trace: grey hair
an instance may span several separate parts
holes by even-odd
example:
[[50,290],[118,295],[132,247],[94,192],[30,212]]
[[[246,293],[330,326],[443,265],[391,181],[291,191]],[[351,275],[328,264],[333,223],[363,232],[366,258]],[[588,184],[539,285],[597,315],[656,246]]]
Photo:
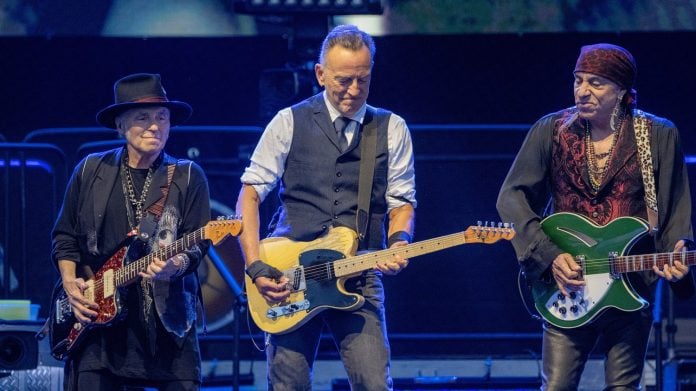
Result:
[[333,28],[327,35],[322,44],[318,60],[320,64],[325,65],[326,53],[332,48],[338,45],[344,48],[356,51],[366,46],[369,49],[372,63],[374,63],[374,58],[376,51],[376,49],[373,38],[365,32],[359,29],[354,25],[340,25]]

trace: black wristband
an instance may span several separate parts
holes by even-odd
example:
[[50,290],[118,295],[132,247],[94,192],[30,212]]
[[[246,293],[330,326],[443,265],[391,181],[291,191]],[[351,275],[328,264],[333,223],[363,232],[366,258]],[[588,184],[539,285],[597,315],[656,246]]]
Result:
[[246,269],[246,273],[251,279],[253,283],[257,277],[265,277],[275,279],[279,279],[283,275],[281,271],[274,267],[260,260],[256,260],[249,265]]
[[387,248],[390,248],[394,243],[402,241],[407,241],[405,242],[411,243],[412,242],[412,238],[410,234],[408,232],[404,231],[397,231],[390,235],[387,242]]

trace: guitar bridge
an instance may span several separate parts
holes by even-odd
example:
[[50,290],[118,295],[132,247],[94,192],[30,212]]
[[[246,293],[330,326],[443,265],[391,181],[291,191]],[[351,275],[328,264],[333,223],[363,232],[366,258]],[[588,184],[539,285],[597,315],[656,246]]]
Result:
[[63,295],[57,299],[54,304],[55,306],[55,319],[56,323],[61,324],[69,320],[75,320],[72,318],[73,314],[72,307],[67,297]]
[[267,318],[271,319],[275,319],[282,316],[292,315],[293,314],[300,311],[307,310],[310,305],[308,300],[304,300],[296,302],[285,305],[273,307],[268,309],[266,314]]

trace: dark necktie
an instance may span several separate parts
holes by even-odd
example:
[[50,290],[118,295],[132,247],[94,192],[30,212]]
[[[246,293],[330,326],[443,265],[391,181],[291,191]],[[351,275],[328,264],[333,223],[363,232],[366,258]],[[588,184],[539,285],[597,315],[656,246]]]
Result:
[[348,141],[345,132],[346,129],[352,120],[345,117],[341,116],[336,118],[334,122],[334,126],[336,130],[339,143],[339,147],[342,152],[346,150],[348,146]]

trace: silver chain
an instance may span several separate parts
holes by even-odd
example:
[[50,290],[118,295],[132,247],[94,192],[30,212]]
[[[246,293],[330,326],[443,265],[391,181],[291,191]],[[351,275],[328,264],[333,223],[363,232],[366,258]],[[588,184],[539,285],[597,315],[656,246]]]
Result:
[[135,210],[136,223],[141,220],[142,216],[143,207],[145,203],[153,177],[153,169],[151,166],[148,170],[148,173],[145,180],[142,191],[140,195],[140,200],[136,199],[134,187],[134,183],[131,175],[130,168],[126,166],[125,169],[126,173],[128,198],[130,202],[133,206]]

